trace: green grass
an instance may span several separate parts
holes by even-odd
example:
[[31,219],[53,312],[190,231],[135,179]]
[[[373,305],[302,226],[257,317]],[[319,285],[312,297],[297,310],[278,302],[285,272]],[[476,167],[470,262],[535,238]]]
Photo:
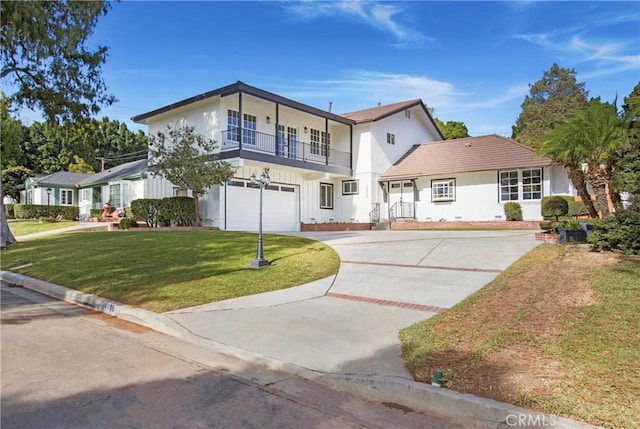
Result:
[[10,219],[8,222],[9,227],[14,236],[23,236],[29,234],[54,230],[76,225],[78,224],[78,222],[72,221],[60,221],[49,223],[40,223],[36,220],[28,219]]
[[[526,255],[502,273],[491,283],[446,312],[402,330],[400,335],[405,364],[417,380],[427,382],[434,368],[446,367],[450,383],[447,387],[595,424],[615,428],[640,428],[637,418],[640,413],[640,269],[640,258],[592,254],[590,258],[579,259],[587,250],[565,246],[541,245]],[[544,368],[558,368],[545,374],[552,383],[543,388],[531,389],[529,385],[515,385],[504,376],[509,367],[522,368],[523,364],[503,360],[507,349],[515,352],[515,359],[523,359],[524,367],[540,365]],[[564,303],[562,292],[570,293],[579,285],[592,293],[592,300],[578,305]],[[479,391],[474,388],[489,379],[497,381],[492,391]],[[554,362],[558,367],[549,367],[546,362]]]
[[339,266],[339,259],[334,250],[320,242],[298,237],[264,234],[264,255],[272,263],[269,268],[255,269],[247,268],[248,263],[256,256],[257,234],[224,231],[192,230],[191,231],[87,232],[70,233],[14,244],[2,252],[2,269],[9,270],[13,267],[32,264],[19,270],[20,273],[152,311],[160,312],[295,286],[336,274]]

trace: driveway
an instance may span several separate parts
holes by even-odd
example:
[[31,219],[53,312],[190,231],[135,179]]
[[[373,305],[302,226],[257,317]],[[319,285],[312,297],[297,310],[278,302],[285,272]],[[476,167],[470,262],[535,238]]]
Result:
[[337,276],[294,288],[169,312],[164,314],[198,336],[319,372],[390,376],[410,378],[403,364],[398,336],[399,330],[443,311],[459,302],[494,279],[499,273],[539,244],[532,231],[348,231],[344,232],[302,233],[294,234],[324,242],[336,250],[342,262]]

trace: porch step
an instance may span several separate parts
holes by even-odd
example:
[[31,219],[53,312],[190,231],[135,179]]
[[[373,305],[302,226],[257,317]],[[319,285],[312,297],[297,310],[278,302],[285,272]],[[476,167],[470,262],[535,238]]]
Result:
[[372,230],[389,230],[390,228],[390,222],[388,221],[380,221],[380,222],[374,225],[373,224]]

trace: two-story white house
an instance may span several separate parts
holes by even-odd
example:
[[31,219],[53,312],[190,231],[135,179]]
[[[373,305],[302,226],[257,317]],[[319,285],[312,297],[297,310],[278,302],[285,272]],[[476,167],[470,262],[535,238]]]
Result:
[[[212,187],[201,202],[201,217],[205,225],[228,230],[256,230],[258,225],[259,189],[249,181],[252,173],[258,176],[267,168],[272,182],[264,189],[263,208],[263,227],[265,231],[298,231],[301,223],[348,222],[365,223],[379,219],[381,213],[386,213],[389,200],[379,178],[414,145],[443,140],[442,136],[423,102],[417,99],[340,115],[318,109],[242,83],[236,83],[133,117],[135,122],[147,125],[150,136],[183,125],[193,126],[197,132],[217,142],[216,156],[237,166],[235,177],[224,185]],[[176,194],[174,186],[162,178],[148,179],[146,198],[160,198]]]

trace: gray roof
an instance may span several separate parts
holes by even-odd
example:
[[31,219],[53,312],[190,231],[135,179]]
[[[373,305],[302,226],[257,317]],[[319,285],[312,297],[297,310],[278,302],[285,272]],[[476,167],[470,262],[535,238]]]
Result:
[[488,135],[484,136],[473,137],[441,141],[416,145],[388,170],[381,176],[380,180],[395,180],[437,175],[484,171],[548,166],[552,163],[551,159],[543,157],[537,157],[534,150],[515,141],[498,135]]
[[83,187],[100,184],[105,184],[111,181],[117,180],[137,178],[149,171],[147,160],[146,158],[144,159],[130,162],[118,165],[105,170],[99,173],[94,174],[80,181],[78,186]]
[[90,176],[89,174],[62,171],[54,173],[41,177],[34,178],[34,182],[40,187],[46,186],[65,187],[75,187],[76,184],[82,180]]

